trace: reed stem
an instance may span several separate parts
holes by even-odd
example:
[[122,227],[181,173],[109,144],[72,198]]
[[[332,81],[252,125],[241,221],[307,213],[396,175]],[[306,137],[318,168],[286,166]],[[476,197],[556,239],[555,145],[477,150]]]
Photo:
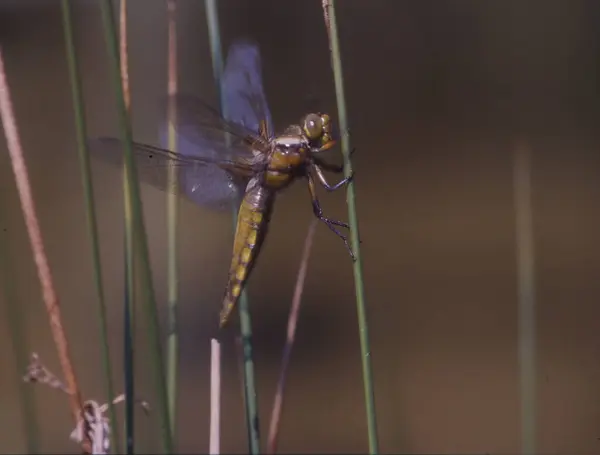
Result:
[[[242,342],[244,368],[243,373],[245,403],[249,450],[250,454],[258,454],[260,451],[259,420],[254,368],[252,341],[252,335],[251,318],[249,308],[249,301],[245,289],[240,295],[238,308],[239,312]],[[217,6],[216,0],[205,0],[213,69],[214,76],[218,92],[222,115],[227,119],[227,107],[222,96],[221,84],[223,69],[223,62]],[[234,233],[238,214],[238,207],[234,206],[233,211]]]
[[220,407],[221,385],[221,373],[220,369],[221,361],[221,344],[215,339],[211,339],[211,391],[210,395],[211,399],[210,416],[209,454],[213,455],[218,455],[220,452]]
[[514,156],[514,191],[518,288],[519,344],[519,360],[521,419],[521,454],[526,455],[534,455],[536,451],[536,414],[535,410],[536,398],[536,332],[535,309],[535,286],[534,282],[535,262],[533,232],[533,223],[531,187],[531,151],[527,144],[517,144]]
[[119,454],[120,449],[115,408],[112,401],[115,396],[109,348],[106,305],[104,297],[97,224],[94,201],[92,176],[89,152],[87,144],[86,122],[78,63],[73,30],[70,0],[61,0],[67,60],[70,77],[76,130],[77,143],[85,202],[88,233],[91,245],[94,282],[98,311],[98,316],[100,335],[102,364],[106,382],[106,390],[111,430],[111,447]]
[[132,212],[133,223],[137,233],[134,239],[139,253],[140,275],[142,282],[141,290],[147,317],[149,337],[153,359],[154,377],[157,394],[157,407],[161,425],[163,449],[165,453],[173,453],[173,442],[170,427],[170,422],[166,388],[164,364],[160,339],[158,318],[150,267],[150,260],[143,218],[142,204],[140,196],[139,183],[137,179],[136,167],[132,151],[132,137],[119,68],[119,56],[112,2],[108,0],[103,0],[101,4],[102,17],[108,55],[110,60],[113,83],[118,105],[119,124],[123,141],[126,175],[130,185],[130,201]]
[[[69,402],[75,426],[83,415],[83,409],[80,391],[72,362],[68,343],[62,323],[59,301],[54,284],[40,229],[20,139],[12,105],[5,69],[4,53],[0,45],[0,114],[6,139],[12,167],[16,182],[21,205],[37,271],[41,286],[43,299],[48,313],[51,330],[56,347],[66,383],[70,392],[69,397]],[[82,444],[82,450],[86,453],[90,453],[91,441],[87,435]]]
[[267,448],[267,454],[275,454],[277,450],[278,439],[283,405],[283,399],[288,368],[295,339],[295,335],[300,309],[305,280],[314,236],[318,222],[318,218],[313,218],[309,226],[305,241],[300,267],[298,273],[288,321],[286,344],[285,343],[282,359],[282,364],[270,420]]
[[[365,403],[366,408],[369,454],[378,454],[378,440],[373,381],[372,377],[371,356],[363,278],[357,213],[355,201],[356,197],[354,180],[348,184],[347,199],[351,242],[356,260],[353,265],[360,340]],[[334,0],[323,0],[324,16],[330,42],[331,60],[334,78],[340,131],[348,132],[348,125],[341,59],[334,2]],[[346,177],[352,175],[352,166],[350,156],[350,142],[348,134],[343,134],[341,140],[341,146],[344,159],[344,173]]]
[[[134,242],[135,228],[131,205],[131,183],[127,176],[127,172],[123,163],[123,189],[125,226],[124,231],[124,298],[123,302],[124,320],[123,343],[123,366],[125,397],[125,442],[127,455],[132,455],[135,451],[135,336],[135,317],[137,256]],[[127,110],[127,115],[130,116],[131,102],[129,84],[128,61],[127,10],[127,0],[121,0],[119,11],[119,53],[120,74],[125,106]]]
[[[174,439],[176,434],[177,400],[178,359],[178,347],[179,343],[177,321],[178,293],[178,271],[177,262],[178,254],[177,245],[178,203],[179,199],[177,194],[173,192],[167,192],[167,245],[168,249],[167,264],[168,310],[167,369],[167,382],[171,431]],[[167,115],[169,119],[168,132],[168,149],[177,153],[177,139],[175,128],[177,121],[177,113],[173,95],[177,94],[177,44],[176,21],[176,0],[167,0],[168,40],[168,85],[167,89],[169,97],[168,111]],[[169,188],[178,188],[177,182],[178,178],[176,166],[169,166],[167,171]]]

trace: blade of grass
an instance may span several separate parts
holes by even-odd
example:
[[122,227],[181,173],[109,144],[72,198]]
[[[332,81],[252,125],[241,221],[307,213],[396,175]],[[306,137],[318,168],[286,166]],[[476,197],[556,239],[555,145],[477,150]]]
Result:
[[531,194],[531,151],[527,145],[522,143],[517,145],[514,156],[514,191],[517,267],[518,293],[519,341],[519,356],[521,411],[521,454],[526,455],[534,455],[536,451],[536,414],[535,409],[536,397],[536,337],[534,272],[535,264],[533,232],[533,220]]
[[106,382],[106,391],[108,402],[111,431],[111,447],[120,454],[120,445],[115,409],[111,398],[115,396],[109,348],[107,322],[99,248],[97,224],[94,204],[93,187],[89,154],[86,137],[86,123],[78,64],[73,31],[73,24],[71,14],[70,0],[61,0],[67,60],[69,70],[75,120],[79,159],[85,200],[88,235],[91,243],[95,290],[96,290],[101,347],[102,364]]
[[302,295],[314,236],[318,222],[317,218],[313,218],[310,224],[305,240],[299,271],[297,277],[292,303],[288,320],[286,345],[285,343],[282,359],[282,364],[276,392],[274,404],[272,409],[267,446],[267,453],[272,454],[276,454],[278,440],[281,416],[282,412],[284,391],[288,367],[294,342]]
[[[45,250],[25,162],[9,91],[8,82],[6,77],[3,50],[0,45],[0,114],[6,139],[12,167],[16,182],[21,205],[37,271],[41,286],[43,298],[49,318],[52,333],[65,379],[70,392],[69,401],[72,415],[76,425],[79,420],[83,415],[82,400],[70,354],[68,342],[63,328],[59,302]],[[90,453],[91,442],[86,434],[86,438],[82,444],[82,450],[86,453]]]
[[159,333],[159,325],[150,265],[148,248],[143,218],[142,204],[140,196],[139,183],[137,179],[136,169],[132,151],[132,136],[124,97],[119,68],[119,56],[112,4],[111,0],[103,0],[101,4],[102,17],[107,49],[111,63],[113,83],[118,105],[119,121],[121,133],[124,145],[124,152],[126,175],[130,183],[130,201],[134,224],[138,234],[135,239],[140,256],[140,273],[142,281],[141,289],[148,321],[148,329],[153,361],[155,386],[157,390],[157,405],[162,433],[163,448],[166,453],[173,453],[173,443],[170,428],[170,423],[166,389],[164,364]]
[[[135,317],[137,257],[134,240],[135,232],[135,227],[131,204],[131,182],[128,178],[125,162],[123,168],[123,187],[125,228],[124,229],[124,265],[125,281],[123,307],[124,315],[123,354],[123,366],[125,397],[125,434],[126,454],[132,455],[135,451]],[[127,0],[121,0],[119,12],[119,52],[120,74],[125,106],[129,118],[131,100],[129,86],[127,24]]]
[[[168,250],[167,265],[168,287],[168,329],[167,352],[167,379],[171,432],[174,439],[176,436],[177,394],[178,354],[178,340],[177,313],[178,300],[177,235],[178,211],[178,195],[170,191],[167,196],[167,246]],[[167,0],[168,40],[168,85],[167,90],[169,95],[168,114],[169,121],[168,130],[168,149],[177,153],[177,140],[175,129],[177,114],[173,95],[177,94],[177,49],[176,16],[176,0]],[[178,177],[175,166],[169,166],[167,171],[169,188],[178,188],[177,181]]]
[[[134,350],[134,335],[132,329],[134,317],[133,307],[135,306],[132,297],[133,292],[130,273],[126,271],[124,291],[124,300],[123,304],[124,316],[123,356],[125,401],[125,442],[127,455],[133,455],[135,452],[135,430],[134,395],[135,391],[134,370],[134,363],[135,359]],[[127,251],[124,256],[124,261],[127,262]],[[131,268],[126,265],[126,269]]]
[[[371,360],[371,356],[365,300],[357,214],[355,200],[355,185],[353,181],[348,184],[347,199],[351,241],[356,260],[353,265],[361,351],[363,380],[366,410],[369,451],[372,455],[378,453],[378,440]],[[334,0],[323,0],[323,8],[326,28],[329,36],[331,59],[335,85],[340,131],[348,131],[347,113],[343,82],[343,76],[335,10]],[[344,173],[346,177],[352,175],[352,166],[350,156],[350,150],[349,134],[344,134],[341,139],[341,145],[344,162]]]
[[[248,298],[245,289],[241,294],[238,307],[239,311],[244,363],[243,376],[245,396],[246,419],[248,435],[249,451],[252,455],[260,453],[259,420],[255,380],[252,343],[252,332]],[[213,69],[214,76],[219,96],[222,116],[227,116],[227,108],[222,97],[221,88],[221,81],[223,70],[223,60],[216,0],[205,0]],[[233,213],[234,231],[239,208],[234,206]]]

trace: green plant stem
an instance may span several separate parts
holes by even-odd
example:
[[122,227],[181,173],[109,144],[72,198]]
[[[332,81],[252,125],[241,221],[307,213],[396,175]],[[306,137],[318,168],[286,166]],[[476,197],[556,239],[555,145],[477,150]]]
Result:
[[[126,226],[124,234],[124,249],[125,279],[124,298],[123,302],[124,316],[123,357],[123,363],[125,398],[125,442],[127,455],[133,455],[135,448],[135,415],[134,411],[135,399],[135,355],[134,351],[135,321],[135,255],[131,233],[132,229],[127,227],[131,224],[130,210],[125,209]],[[125,194],[128,192],[128,186],[124,184]]]
[[[135,365],[135,338],[136,332],[135,328],[136,316],[135,307],[137,290],[136,285],[137,255],[134,241],[135,227],[131,206],[130,181],[127,176],[126,166],[123,162],[123,171],[124,227],[124,283],[125,281],[123,304],[124,317],[123,338],[123,368],[125,399],[125,443],[127,455],[133,455],[135,451]],[[119,42],[121,79],[125,105],[128,115],[130,112],[131,106],[129,85],[127,41],[127,0],[121,0],[119,7]]]
[[153,361],[155,386],[157,390],[157,406],[162,432],[162,440],[164,452],[169,454],[173,453],[173,444],[171,432],[163,361],[161,344],[159,336],[159,325],[149,260],[149,255],[145,229],[143,219],[142,205],[134,158],[132,151],[132,139],[131,130],[124,98],[119,65],[119,54],[116,36],[113,7],[111,0],[102,0],[101,5],[102,18],[107,48],[110,60],[113,83],[118,105],[119,123],[123,141],[126,175],[130,185],[130,200],[134,224],[137,232],[134,240],[139,252],[140,275],[142,282],[141,288],[147,317],[149,337]]
[[[251,318],[249,308],[249,301],[245,289],[239,299],[239,311],[243,353],[243,374],[245,403],[249,450],[251,454],[260,454],[259,420],[253,356]],[[223,61],[217,7],[217,2],[213,0],[205,0],[213,69],[214,76],[218,92],[222,115],[227,118],[227,107],[222,97],[221,88],[221,80],[223,69]],[[234,206],[233,211],[234,233],[238,214],[238,207]]]
[[[378,454],[378,440],[373,381],[372,377],[371,356],[366,309],[359,237],[358,220],[355,202],[355,188],[353,180],[348,186],[347,199],[351,241],[356,260],[353,266],[360,340],[365,401],[366,408],[369,450],[371,454]],[[348,126],[346,105],[344,92],[342,68],[335,11],[334,0],[329,0],[325,5],[325,16],[329,18],[329,34],[332,66],[334,77],[340,131],[347,132]],[[352,174],[352,168],[350,156],[350,143],[348,134],[343,134],[341,141],[341,146],[344,159],[344,171],[346,178]]]
[[[167,196],[167,241],[168,251],[167,262],[168,296],[168,328],[167,351],[167,381],[171,432],[174,438],[176,433],[178,360],[178,336],[177,317],[178,295],[178,275],[177,260],[178,256],[177,245],[178,205],[178,195],[170,191]],[[177,93],[177,54],[175,13],[176,15],[176,0],[167,0],[168,28],[168,91],[169,95]],[[175,131],[176,119],[177,114],[175,105],[170,97],[169,101],[168,112],[169,123],[168,128],[168,148],[173,152],[177,153],[177,139]],[[168,180],[170,188],[178,188],[177,166],[168,166]]]
[[[124,310],[123,357],[124,364],[123,369],[126,398],[125,403],[126,454],[131,455],[135,454],[135,409],[136,387],[135,381],[136,361],[135,351],[136,339],[136,306],[138,291],[137,286],[138,282],[139,258],[135,240],[136,230],[131,201],[131,189],[132,181],[128,179],[125,162],[123,166],[124,216],[125,225],[124,232],[124,258],[125,284],[123,306]],[[129,122],[131,111],[131,101],[129,84],[128,63],[127,4],[127,0],[121,0],[119,14],[119,31],[120,73],[125,105]]]
[[106,311],[106,306],[104,297],[96,215],[94,205],[93,187],[89,154],[86,137],[86,123],[78,64],[75,46],[71,13],[71,8],[69,0],[62,0],[61,2],[66,49],[66,53],[71,85],[79,157],[85,201],[88,232],[91,244],[94,275],[94,282],[97,298],[98,316],[102,350],[101,355],[106,384],[107,401],[109,405],[109,411],[111,430],[111,445],[118,454],[120,452],[115,409],[112,401],[115,397],[109,347]]

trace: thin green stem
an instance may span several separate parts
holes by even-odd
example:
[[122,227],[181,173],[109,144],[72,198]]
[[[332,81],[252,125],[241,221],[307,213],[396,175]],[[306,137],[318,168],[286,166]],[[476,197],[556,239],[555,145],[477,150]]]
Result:
[[[243,354],[244,392],[246,412],[246,420],[250,454],[260,454],[259,418],[255,380],[255,371],[253,357],[252,334],[251,318],[249,308],[249,301],[246,291],[243,291],[240,297],[239,304],[239,312]],[[237,210],[233,213],[237,216]]]
[[[178,213],[178,195],[170,191],[167,196],[167,235],[168,251],[167,262],[168,296],[168,328],[167,351],[167,380],[171,433],[175,438],[176,430],[178,362],[178,343],[177,312],[178,300],[177,235]],[[175,17],[176,13],[176,0],[167,0],[168,22],[168,95],[174,95],[177,91],[177,60],[176,27]],[[177,138],[175,132],[176,118],[177,112],[173,100],[169,97],[168,115],[169,119],[168,132],[168,148],[177,153]],[[170,188],[178,188],[177,182],[178,178],[176,166],[168,166],[168,180]]]
[[157,394],[157,406],[162,432],[163,449],[165,453],[173,453],[173,445],[167,399],[164,364],[160,339],[158,318],[150,267],[148,247],[143,219],[142,205],[134,158],[132,151],[132,136],[121,81],[119,61],[119,54],[112,2],[108,0],[103,0],[101,4],[102,17],[107,49],[110,60],[113,83],[118,105],[119,123],[124,146],[124,153],[126,174],[130,184],[130,199],[133,218],[137,233],[135,237],[136,246],[139,252],[140,275],[142,282],[141,288],[147,317],[149,337],[153,357],[154,377]]
[[[125,443],[127,455],[133,455],[135,451],[134,441],[135,427],[135,415],[134,411],[135,399],[135,365],[134,340],[135,330],[134,326],[135,316],[135,293],[134,260],[133,242],[130,235],[131,229],[126,228],[124,234],[124,242],[125,282],[123,308],[124,312],[123,360],[124,385],[125,393]],[[128,213],[126,213],[126,219],[128,219]],[[130,219],[127,224],[131,223]]]
[[86,123],[78,64],[75,46],[70,4],[69,0],[61,0],[67,60],[71,84],[78,150],[84,193],[88,231],[91,244],[94,275],[94,282],[97,298],[98,316],[102,351],[101,349],[102,362],[106,383],[107,402],[109,403],[109,411],[111,430],[111,445],[118,454],[120,451],[115,409],[112,401],[115,397],[109,347],[106,310],[106,306],[104,297],[97,224],[95,211],[90,160],[86,137]]
[[[124,316],[123,339],[123,367],[125,398],[125,443],[127,455],[133,455],[135,451],[135,340],[136,332],[135,328],[136,316],[135,312],[136,294],[136,279],[137,261],[136,250],[134,241],[135,227],[130,201],[131,183],[127,176],[124,162],[123,167],[123,176],[124,220],[125,224],[124,231],[124,277],[125,283],[123,304]],[[128,70],[127,33],[127,0],[121,0],[119,11],[119,29],[120,73],[125,105],[129,115],[131,107]]]
[[[351,241],[356,260],[353,266],[361,351],[363,381],[367,420],[369,450],[371,454],[378,454],[378,440],[373,381],[372,377],[371,356],[366,309],[359,237],[358,220],[355,201],[356,196],[354,182],[348,184],[347,199]],[[325,16],[329,35],[332,67],[334,76],[340,131],[348,131],[348,124],[343,82],[343,76],[334,3],[334,0],[330,0],[323,3]],[[343,134],[341,144],[344,161],[344,171],[346,178],[352,174],[352,168],[350,156],[350,143],[348,134]]]
[[[243,352],[243,360],[244,364],[243,373],[245,403],[249,450],[250,454],[258,454],[260,451],[259,420],[253,357],[251,318],[249,308],[249,300],[244,290],[239,299],[239,310]],[[217,86],[222,116],[227,116],[227,107],[222,97],[221,88],[221,79],[223,71],[223,62],[217,6],[216,0],[205,0],[214,78]],[[238,213],[238,207],[233,206],[233,212],[234,232]]]

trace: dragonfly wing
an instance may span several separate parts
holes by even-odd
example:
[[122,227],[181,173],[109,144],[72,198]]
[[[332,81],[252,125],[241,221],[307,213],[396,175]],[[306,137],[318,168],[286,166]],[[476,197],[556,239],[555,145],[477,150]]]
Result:
[[[242,193],[244,179],[235,175],[245,173],[250,176],[253,172],[253,167],[251,163],[244,164],[240,161],[214,160],[207,157],[189,156],[182,153],[174,153],[168,150],[139,143],[133,143],[133,152],[140,181],[167,192],[180,194],[196,204],[217,210],[224,210],[231,207],[231,201],[238,201]],[[123,166],[123,143],[119,139],[107,137],[95,139],[89,142],[89,148],[93,157],[119,167]],[[178,179],[174,185],[168,178],[168,171],[174,168]]]
[[224,105],[224,118],[241,125],[255,133],[259,131],[261,120],[266,123],[268,133],[272,137],[274,130],[271,115],[266,98],[263,86],[260,51],[258,46],[255,42],[248,40],[238,40],[230,46],[222,78],[221,89]]
[[[212,208],[221,209],[231,205],[232,201],[237,201],[245,185],[246,178],[234,174],[235,166],[228,171],[218,166],[211,166],[185,165],[180,168],[178,172],[180,183],[180,191],[196,204]],[[176,127],[177,147],[177,152],[183,156],[194,157],[204,160],[217,161],[230,157],[234,154],[234,150],[221,146],[219,141],[211,140],[204,135],[198,134],[198,127],[193,128],[185,127],[181,128]],[[161,145],[166,147],[168,143],[168,129],[164,127],[159,132]],[[245,158],[250,159],[252,155],[245,150],[237,152],[241,155],[248,154]],[[223,136],[223,131],[219,134]]]
[[[177,134],[198,148],[194,153],[199,155],[212,154],[217,154],[225,158],[231,158],[236,156],[247,157],[254,155],[248,144],[260,138],[257,130],[252,130],[237,122],[227,120],[214,108],[204,101],[193,95],[181,93],[167,97],[161,104],[160,110],[165,115],[164,120],[161,124],[161,136],[167,134],[170,119],[166,116],[169,100],[176,106],[176,114],[175,127]],[[260,148],[260,143],[256,146]]]
[[[172,101],[176,107],[175,129],[177,137],[177,151],[185,155],[214,160],[220,159],[250,161],[256,158],[248,142],[255,142],[254,150],[266,155],[270,149],[259,133],[261,120],[266,123],[268,133],[273,134],[273,124],[263,88],[259,47],[254,43],[243,39],[234,43],[229,50],[222,79],[222,93],[224,105],[224,116],[201,99],[185,94],[179,94],[169,97],[161,108],[161,112],[167,112],[167,102]],[[189,198],[202,205],[221,206],[232,200],[238,201],[247,184],[249,175],[234,174],[215,167],[206,167],[181,170],[185,184],[182,189]],[[169,120],[166,118],[160,131],[161,146],[167,146]]]
[[[217,110],[198,98],[187,94],[177,94],[166,99],[161,109],[162,112],[167,112],[166,104],[170,99],[176,107],[175,131],[177,140],[177,151],[183,155],[216,162],[220,161],[237,162],[253,162],[257,160],[248,142],[256,143],[254,147],[266,153],[267,146],[257,133],[241,125],[228,121],[221,116]],[[181,170],[180,174],[186,185],[181,189],[188,197],[198,204],[211,207],[224,207],[229,203],[238,201],[252,175],[247,170],[234,165],[225,170],[214,167],[209,167]],[[169,119],[165,118],[159,133],[161,145],[166,148],[168,144]]]
[[[199,99],[188,95],[178,94],[168,98],[161,108],[161,112],[167,112],[167,102],[174,102],[176,107],[176,120],[172,126],[166,118],[159,132],[161,144],[167,147],[169,126],[174,127],[177,141],[177,153],[143,144],[135,143],[133,152],[137,162],[140,180],[164,191],[180,193],[198,205],[219,209],[230,207],[232,201],[238,202],[249,180],[255,174],[257,163],[265,159],[269,150],[269,144],[259,132],[263,121],[271,137],[273,133],[272,120],[263,89],[260,62],[260,54],[257,44],[247,41],[238,41],[231,46],[227,59],[222,80],[222,92],[226,119],[218,111]],[[90,143],[92,153],[105,161],[121,165],[123,158],[123,147],[121,141],[113,138],[103,138]],[[167,169],[175,166],[178,178],[177,187],[169,183]]]

